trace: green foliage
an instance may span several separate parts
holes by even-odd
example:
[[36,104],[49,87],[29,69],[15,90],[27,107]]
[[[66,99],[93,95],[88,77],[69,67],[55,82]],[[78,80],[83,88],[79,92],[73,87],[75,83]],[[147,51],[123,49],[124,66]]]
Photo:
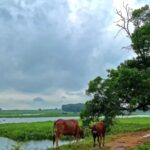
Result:
[[113,118],[118,114],[120,114],[120,112],[118,108],[118,105],[116,99],[116,93],[113,93],[111,88],[110,87],[111,85],[109,81],[107,80],[102,80],[102,78],[101,77],[97,77],[92,81],[89,82],[89,87],[86,92],[94,98],[91,100],[86,102],[85,106],[86,106],[85,108],[80,115],[82,120],[83,120],[83,124],[86,126],[87,125],[92,121],[98,121],[100,116],[105,116],[104,120],[106,124],[108,130],[109,128],[109,124],[110,126],[113,122]]
[[146,24],[141,27],[136,29],[134,32],[131,37],[133,50],[134,50],[136,54],[140,56],[142,59],[146,59],[146,57],[150,56],[150,24]]
[[145,5],[145,6],[138,9],[135,9],[132,13],[132,20],[136,28],[137,27],[141,26],[141,24],[150,23],[150,12],[149,5]]
[[150,66],[150,10],[149,5],[145,5],[145,6],[140,8],[133,11],[132,16],[132,21],[135,26],[135,29],[132,35],[131,34],[132,47],[134,51],[137,55],[138,56],[137,58],[143,63],[144,67],[144,69]]
[[117,70],[110,70],[108,76],[108,77],[111,82],[114,92],[118,93],[117,94],[118,101],[120,101],[120,105],[124,104],[128,104],[128,107],[126,107],[127,110],[132,111],[137,110],[135,109],[140,109],[145,111],[148,110],[148,107],[150,103],[149,98],[150,100],[150,95],[149,91],[150,87],[150,68],[148,68],[145,70],[139,70],[138,68],[134,67],[133,68],[129,66],[128,65],[127,60],[126,62],[121,64],[118,68]]
[[[116,69],[112,69],[108,70],[108,74],[106,79],[102,79],[101,77],[97,77],[93,80],[89,82],[88,90],[86,90],[87,94],[91,96],[93,99],[85,103],[85,108],[80,115],[82,119],[84,124],[89,124],[90,121],[98,121],[99,117],[103,116],[108,128],[113,123],[113,119],[116,115],[120,114],[124,114],[126,112],[130,113],[138,109],[140,110],[147,111],[150,107],[150,10],[148,5],[140,8],[133,11],[131,19],[135,27],[135,29],[130,37],[131,38],[133,51],[137,54],[137,57],[130,60],[127,60],[119,65]],[[128,33],[128,24],[131,20],[127,20],[127,27],[122,28]],[[120,16],[123,17],[121,13]],[[126,23],[126,19],[125,21],[124,23]]]

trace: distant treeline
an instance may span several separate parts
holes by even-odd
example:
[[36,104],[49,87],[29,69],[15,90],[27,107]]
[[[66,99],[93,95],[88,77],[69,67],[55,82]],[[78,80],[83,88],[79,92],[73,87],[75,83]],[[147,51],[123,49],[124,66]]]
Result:
[[62,105],[62,110],[66,112],[82,112],[80,111],[84,108],[84,104],[83,103],[80,103],[76,104],[70,104]]

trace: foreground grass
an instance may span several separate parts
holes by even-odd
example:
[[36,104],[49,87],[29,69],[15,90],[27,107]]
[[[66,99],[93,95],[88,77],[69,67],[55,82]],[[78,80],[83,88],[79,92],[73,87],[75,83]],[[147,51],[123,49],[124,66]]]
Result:
[[150,150],[150,137],[148,138],[146,138],[145,142],[141,145],[138,146],[133,149],[134,150]]
[[[45,122],[27,123],[20,123],[4,124],[0,124],[0,136],[3,137],[7,137],[17,141],[21,141],[36,140],[48,139],[52,139],[53,129],[53,122],[51,121],[47,121],[49,122]],[[150,117],[148,118],[125,118],[117,119],[115,120],[115,124],[112,128],[111,133],[110,131],[109,136],[112,136],[117,134],[129,132],[133,132],[137,131],[150,129]],[[89,129],[86,129],[86,135],[87,137],[90,136],[90,132]]]
[[[123,133],[132,132],[141,131],[150,129],[150,118],[125,118],[123,119],[117,119],[115,120],[116,124],[113,126],[111,131],[106,137],[106,141],[110,141],[113,137]],[[87,137],[86,140],[83,141],[77,144],[76,143],[71,145],[65,145],[61,146],[61,150],[89,150],[93,149],[92,145],[93,143],[92,138]],[[149,138],[148,142],[142,145],[137,147],[134,149],[132,150],[150,150],[150,140]],[[98,146],[97,148],[94,148],[94,150],[99,150]],[[107,148],[104,148],[100,150],[107,150]],[[53,150],[53,148],[51,148],[47,150]]]
[[138,146],[132,150],[150,150],[150,144],[143,144],[139,146]]

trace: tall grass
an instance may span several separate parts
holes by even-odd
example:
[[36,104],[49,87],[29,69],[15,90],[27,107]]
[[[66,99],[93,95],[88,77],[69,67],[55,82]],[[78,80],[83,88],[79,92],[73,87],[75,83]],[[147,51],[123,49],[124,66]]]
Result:
[[49,121],[50,122],[45,122],[29,123],[19,123],[5,124],[1,124],[0,127],[0,136],[10,138],[17,141],[21,141],[34,140],[51,139],[52,139],[52,132],[53,132],[52,130],[53,122]]

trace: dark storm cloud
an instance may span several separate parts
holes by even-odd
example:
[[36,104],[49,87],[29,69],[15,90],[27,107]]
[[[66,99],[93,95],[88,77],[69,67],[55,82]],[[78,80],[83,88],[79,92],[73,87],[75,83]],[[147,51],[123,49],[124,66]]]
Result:
[[79,90],[87,86],[88,81],[97,75],[105,76],[105,70],[118,64],[129,55],[119,49],[128,42],[123,39],[119,41],[113,39],[115,32],[109,31],[107,29],[114,17],[114,15],[111,1],[107,2],[108,1],[103,2],[100,6],[93,10],[89,10],[88,8],[80,9],[76,13],[78,19],[76,22],[72,22],[68,19],[71,12],[67,0],[57,0],[53,1],[45,0],[37,0],[33,1],[27,0],[3,0],[0,4],[0,32],[1,30],[0,39],[0,90],[11,89],[15,89],[16,91],[29,92],[41,92],[51,88],[53,89],[62,88],[68,90]]

